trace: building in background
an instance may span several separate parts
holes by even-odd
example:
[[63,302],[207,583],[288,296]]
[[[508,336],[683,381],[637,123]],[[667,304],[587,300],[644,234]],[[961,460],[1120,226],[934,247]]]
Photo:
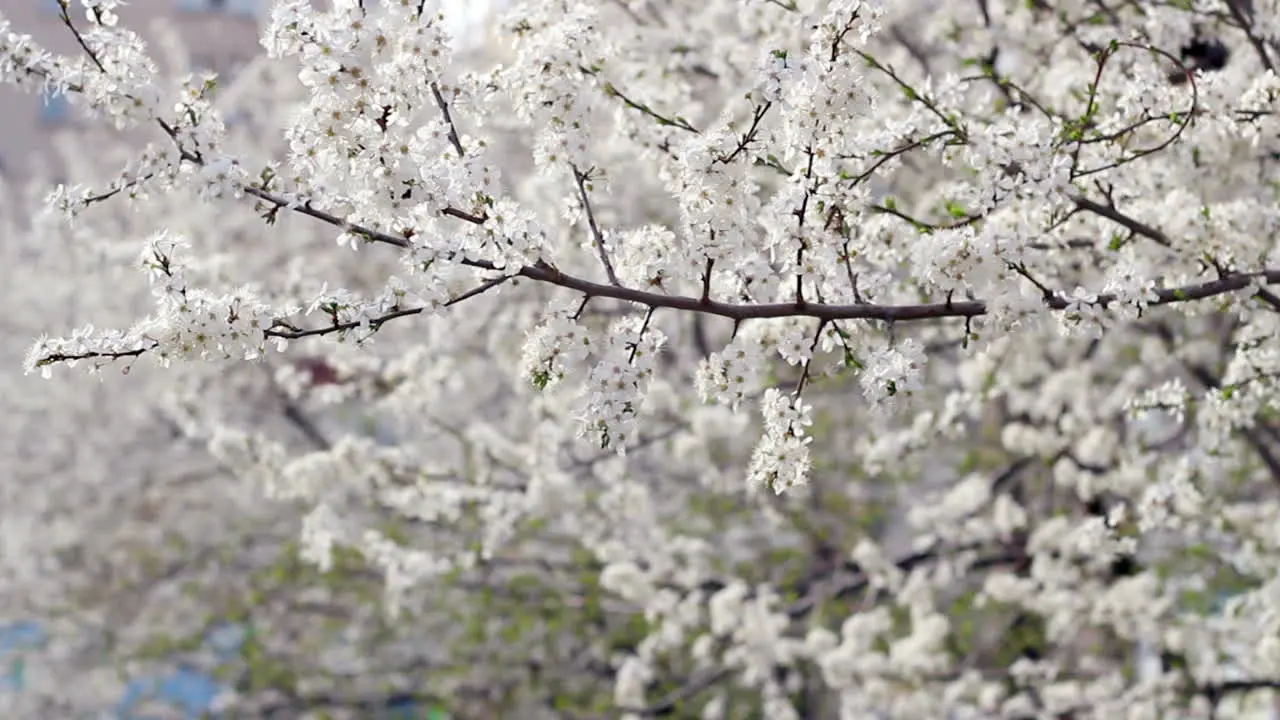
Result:
[[[193,70],[213,70],[225,79],[233,75],[237,68],[260,53],[259,24],[268,17],[275,0],[130,0],[118,8],[122,25],[140,33],[153,47],[158,23],[167,23],[177,30],[189,54],[188,60]],[[0,84],[0,176],[9,181],[35,177],[56,179],[60,173],[52,139],[60,131],[73,130],[84,121],[64,97],[54,94],[33,94]],[[68,54],[79,52],[76,42],[63,23],[58,0],[5,0],[2,11],[16,31],[31,35],[38,44],[51,51]],[[462,42],[475,41],[484,36],[474,31],[491,12],[508,4],[505,0],[442,0],[426,4],[444,8],[452,35]],[[80,0],[70,0],[72,18],[81,21],[84,11]],[[151,53],[164,71],[162,52]],[[365,0],[365,7],[374,8],[379,0]],[[325,4],[325,0],[315,0],[317,5]]]
[[[235,72],[236,67],[259,53],[259,20],[268,13],[273,0],[130,0],[119,8],[121,23],[140,34],[151,44],[157,36],[156,22],[166,23],[176,29],[191,56],[187,59],[194,69],[213,70],[224,76]],[[59,131],[72,130],[85,121],[64,97],[54,94],[34,94],[0,84],[0,171],[9,182],[34,177],[56,177],[59,171],[52,140]],[[3,12],[15,31],[30,34],[37,43],[50,51],[69,54],[79,51],[76,42],[61,20],[58,0],[15,0],[3,3]],[[71,17],[80,22],[84,10],[79,0],[70,0]],[[155,57],[162,64],[163,57]]]

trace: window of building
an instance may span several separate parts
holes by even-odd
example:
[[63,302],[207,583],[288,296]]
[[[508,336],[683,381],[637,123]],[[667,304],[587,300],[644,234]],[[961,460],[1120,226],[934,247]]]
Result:
[[223,0],[229,12],[236,14],[253,17],[257,17],[264,9],[265,3],[261,0]]
[[264,8],[265,3],[261,0],[177,0],[178,7],[182,10],[204,12],[224,12],[229,14],[250,17],[257,17]]
[[60,124],[66,122],[70,115],[70,102],[64,93],[46,90],[42,95],[41,114],[42,121],[47,124]]
[[190,65],[192,73],[198,75],[204,72],[218,72],[218,63],[212,55],[197,53],[192,55]]
[[252,115],[244,109],[237,109],[232,111],[224,117],[224,123],[227,128],[232,128],[249,127],[253,121]]
[[189,68],[192,74],[198,77],[204,73],[216,73],[218,87],[224,87],[230,82],[243,70],[247,63],[243,57],[232,55],[218,55],[207,53],[192,53]]

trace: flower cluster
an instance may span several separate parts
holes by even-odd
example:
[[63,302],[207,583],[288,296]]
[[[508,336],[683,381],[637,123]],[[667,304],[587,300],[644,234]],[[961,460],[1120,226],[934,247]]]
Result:
[[648,385],[654,373],[665,339],[663,332],[649,326],[648,319],[632,316],[617,321],[611,326],[604,342],[596,354],[585,384],[579,418],[580,426],[579,434],[599,443],[599,447],[625,454],[628,444],[636,439],[638,423]]
[[748,472],[748,486],[769,488],[780,494],[792,488],[806,483],[811,464],[809,445],[813,438],[806,435],[806,428],[812,424],[811,407],[796,397],[789,397],[775,388],[765,390],[761,403],[764,422],[764,434],[753,452]]

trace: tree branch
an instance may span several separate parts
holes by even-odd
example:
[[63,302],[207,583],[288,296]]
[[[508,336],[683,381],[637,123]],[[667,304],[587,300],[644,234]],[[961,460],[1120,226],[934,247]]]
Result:
[[716,670],[703,673],[655,704],[639,708],[617,708],[620,713],[638,715],[644,717],[654,717],[671,714],[679,703],[692,698],[716,684],[728,678],[732,671],[728,668],[721,668]]

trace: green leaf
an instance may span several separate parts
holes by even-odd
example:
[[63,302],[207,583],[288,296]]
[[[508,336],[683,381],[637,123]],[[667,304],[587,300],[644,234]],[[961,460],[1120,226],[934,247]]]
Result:
[[545,390],[550,380],[550,373],[545,370],[540,370],[535,372],[532,378],[532,384],[539,390]]

